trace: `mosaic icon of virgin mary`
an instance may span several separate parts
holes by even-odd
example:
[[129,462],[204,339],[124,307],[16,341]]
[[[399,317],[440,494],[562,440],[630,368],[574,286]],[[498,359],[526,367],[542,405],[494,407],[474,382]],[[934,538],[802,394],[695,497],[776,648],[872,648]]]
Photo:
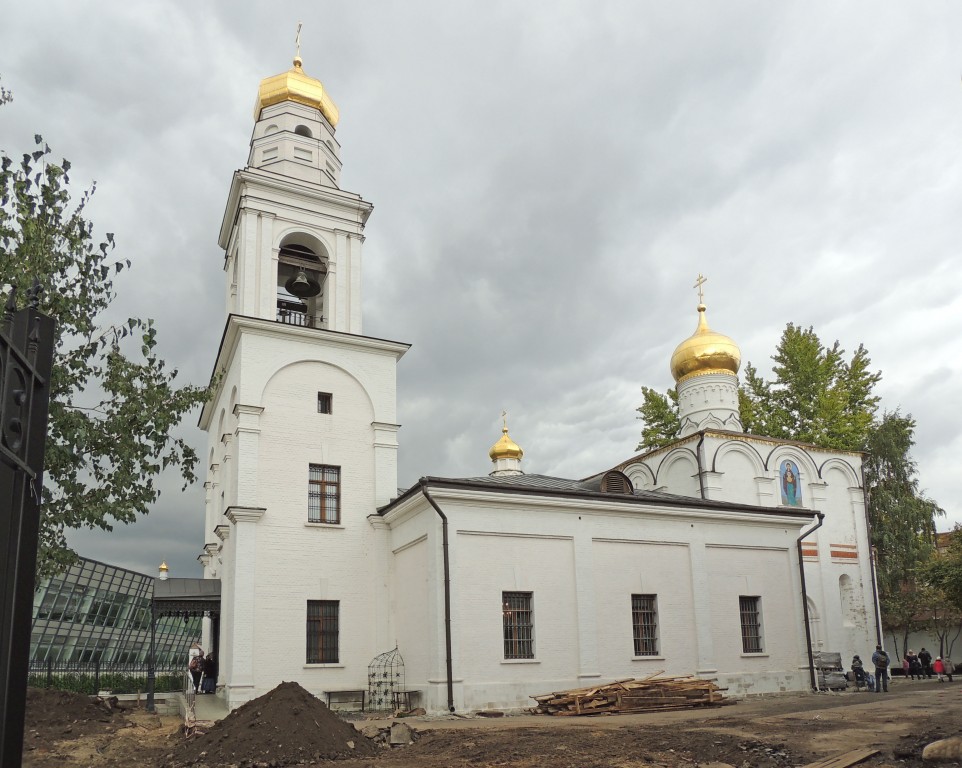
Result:
[[784,460],[780,466],[780,483],[782,504],[790,506],[801,506],[802,500],[800,477],[799,471],[797,465],[793,462],[789,460]]

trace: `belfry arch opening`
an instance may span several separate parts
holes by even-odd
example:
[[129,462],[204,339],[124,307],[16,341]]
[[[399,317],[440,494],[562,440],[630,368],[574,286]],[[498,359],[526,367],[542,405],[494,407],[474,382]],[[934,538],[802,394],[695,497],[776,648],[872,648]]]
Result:
[[278,253],[277,292],[277,322],[305,327],[321,328],[328,327],[324,316],[327,269],[327,259],[322,245],[297,238],[288,238],[280,247]]

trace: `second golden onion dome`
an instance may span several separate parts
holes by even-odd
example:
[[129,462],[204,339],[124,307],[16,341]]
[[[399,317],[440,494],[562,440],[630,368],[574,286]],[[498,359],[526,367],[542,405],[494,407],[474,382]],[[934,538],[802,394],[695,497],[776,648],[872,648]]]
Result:
[[489,451],[489,456],[493,462],[503,458],[516,459],[520,460],[523,456],[523,450],[508,436],[508,428],[505,426],[502,431],[502,436]]
[[725,373],[738,374],[741,356],[737,344],[729,337],[714,331],[707,324],[705,304],[699,304],[697,309],[699,313],[698,325],[694,334],[676,347],[671,359],[671,372],[677,384],[691,377],[712,373]]

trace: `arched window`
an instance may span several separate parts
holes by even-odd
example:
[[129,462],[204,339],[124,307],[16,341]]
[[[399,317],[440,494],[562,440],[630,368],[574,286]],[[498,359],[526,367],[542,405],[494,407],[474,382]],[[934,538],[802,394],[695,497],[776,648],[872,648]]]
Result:
[[302,124],[295,127],[294,133],[298,135],[307,137],[312,139],[313,135],[312,132],[308,126]]

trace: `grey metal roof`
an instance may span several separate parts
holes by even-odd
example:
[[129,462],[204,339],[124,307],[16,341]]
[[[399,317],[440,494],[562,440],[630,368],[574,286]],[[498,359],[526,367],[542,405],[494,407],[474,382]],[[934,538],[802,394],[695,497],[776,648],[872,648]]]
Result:
[[[636,489],[630,494],[600,492],[596,475],[582,481],[534,474],[521,474],[458,478],[425,477],[420,480],[430,486],[462,487],[497,492],[542,493],[559,496],[594,498],[640,504],[660,504],[693,508],[711,508],[796,517],[812,517],[816,510],[808,509],[771,507],[704,499],[657,491]],[[379,511],[383,513],[403,498],[418,492],[420,484],[413,486]]]
[[219,599],[221,594],[221,581],[218,579],[170,578],[163,580],[154,578],[154,601],[178,601]]

